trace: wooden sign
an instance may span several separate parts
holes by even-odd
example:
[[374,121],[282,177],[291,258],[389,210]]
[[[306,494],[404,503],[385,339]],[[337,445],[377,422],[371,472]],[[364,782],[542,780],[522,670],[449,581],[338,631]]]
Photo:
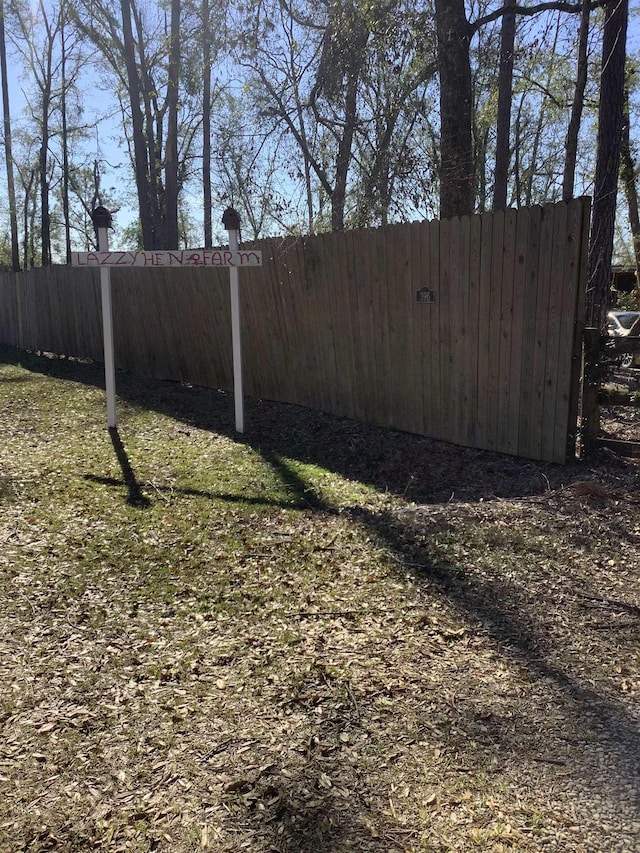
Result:
[[98,251],[71,253],[71,266],[100,268],[105,372],[105,386],[107,401],[107,424],[109,429],[117,429],[117,419],[115,385],[115,362],[111,286],[111,267],[146,267],[150,268],[171,267],[228,267],[230,272],[230,290],[236,431],[244,432],[244,421],[240,316],[239,267],[262,266],[262,251],[244,250],[238,248],[240,220],[239,213],[228,207],[223,216],[223,223],[228,233],[229,249],[196,249],[157,251],[109,251],[109,229],[112,223],[111,213],[101,205],[94,209],[92,216],[98,239]]
[[208,249],[202,250],[185,249],[187,250],[153,251],[110,251],[72,252],[72,266],[83,267],[146,267],[150,268],[173,267],[249,267],[262,265],[262,252],[255,250]]

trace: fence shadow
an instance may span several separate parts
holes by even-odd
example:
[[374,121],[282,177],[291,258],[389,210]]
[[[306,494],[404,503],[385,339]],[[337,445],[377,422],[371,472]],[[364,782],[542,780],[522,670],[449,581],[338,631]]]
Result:
[[[620,774],[634,794],[636,808],[640,809],[640,752],[634,747],[640,737],[640,721],[612,696],[597,686],[599,679],[595,669],[589,674],[594,680],[575,677],[568,662],[570,654],[553,640],[553,631],[541,630],[534,611],[509,582],[483,576],[474,570],[443,559],[430,553],[428,542],[416,545],[416,532],[410,524],[387,512],[371,512],[365,509],[357,509],[357,516],[370,535],[374,534],[397,555],[401,575],[409,566],[416,578],[420,595],[431,596],[435,593],[453,607],[462,620],[480,628],[493,639],[506,659],[527,672],[532,683],[540,680],[553,685],[560,692],[567,710],[567,725],[573,734],[587,733],[602,745],[614,759]],[[635,616],[638,607],[626,606]]]
[[[410,574],[415,580],[417,595],[428,601],[436,597],[451,606],[461,621],[486,634],[494,641],[505,659],[525,673],[532,684],[542,680],[560,694],[566,715],[567,735],[582,736],[600,744],[613,760],[627,791],[632,791],[635,808],[640,810],[640,751],[635,747],[640,739],[640,720],[604,688],[600,689],[596,671],[591,671],[589,680],[574,675],[570,652],[553,638],[553,631],[542,630],[531,608],[509,581],[485,576],[452,560],[447,560],[431,551],[428,541],[420,541],[412,524],[392,512],[356,506],[347,511],[354,523],[364,528],[366,534],[394,556],[399,577],[405,581]],[[311,484],[288,468],[286,461],[263,453],[264,460],[273,464],[279,475],[296,484],[297,494],[303,494],[311,507],[325,513],[335,512],[336,508],[316,494]],[[505,749],[510,750],[523,747],[514,743],[498,723],[494,740]],[[606,784],[602,784],[602,796],[615,797]],[[639,608],[625,604],[623,609],[635,616]]]
[[[214,432],[252,446],[267,454],[292,458],[304,463],[318,465],[348,478],[420,503],[470,502],[535,495],[592,477],[589,464],[607,459],[607,467],[619,479],[629,465],[626,461],[610,454],[593,457],[589,463],[577,461],[564,466],[507,456],[486,450],[471,449],[428,438],[334,416],[292,405],[253,399],[245,400],[245,434],[235,433],[233,394],[172,382],[153,382],[118,371],[116,383],[120,409],[139,407],[165,414],[195,428]],[[0,346],[0,357],[6,363],[21,364],[29,370],[66,380],[104,388],[103,366],[96,363],[38,355]],[[126,464],[122,472],[130,477]]]
[[[297,407],[252,400],[247,401],[247,433],[241,437],[235,433],[232,395],[170,383],[148,383],[124,374],[118,376],[118,395],[125,405],[154,409],[196,428],[223,434],[251,445],[291,489],[296,505],[316,512],[335,513],[338,509],[323,498],[287,459],[318,465],[352,479],[426,503],[485,501],[492,498],[533,495],[592,475],[593,462],[562,467],[471,450],[329,416]],[[562,696],[572,727],[589,732],[613,758],[621,776],[635,792],[636,804],[640,809],[640,752],[630,746],[639,742],[640,727],[625,705],[597,687],[573,676],[571,666],[561,661],[552,636],[542,632],[509,583],[481,576],[451,560],[443,560],[427,543],[416,543],[412,525],[387,511],[353,507],[342,511],[394,556],[400,576],[413,575],[418,596],[437,597],[452,606],[463,621],[488,633],[504,657],[528,672],[533,680],[548,680]],[[101,366],[44,358],[0,348],[0,357],[6,362],[14,360],[31,370],[68,380],[103,387]],[[129,503],[144,507],[146,484],[137,480],[118,432],[112,430],[111,437],[122,471],[123,481],[103,480],[110,485],[127,486]],[[309,844],[324,816],[308,813],[299,841]],[[617,477],[628,463],[612,458],[609,467]],[[230,495],[225,499],[246,501],[245,497]]]

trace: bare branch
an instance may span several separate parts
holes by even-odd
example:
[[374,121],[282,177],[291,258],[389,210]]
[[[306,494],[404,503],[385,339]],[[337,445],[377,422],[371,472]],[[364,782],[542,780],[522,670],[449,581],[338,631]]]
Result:
[[[478,19],[470,24],[470,30],[473,35],[479,28],[498,19],[508,12],[523,16],[534,16],[546,11],[558,11],[573,14],[578,14],[582,12],[583,7],[583,3],[577,3],[563,2],[563,0],[551,0],[551,2],[542,3],[535,6],[528,7],[520,6],[512,6],[502,7]],[[605,0],[594,0],[589,5],[589,9],[595,9],[605,5]]]

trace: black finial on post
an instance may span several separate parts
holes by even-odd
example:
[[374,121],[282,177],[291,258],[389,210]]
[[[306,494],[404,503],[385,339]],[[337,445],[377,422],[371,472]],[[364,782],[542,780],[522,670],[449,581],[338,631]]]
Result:
[[91,215],[94,227],[96,230],[100,228],[112,228],[112,216],[109,210],[103,206],[98,206],[92,211]]
[[222,218],[222,222],[225,230],[229,231],[233,230],[238,232],[240,229],[240,215],[234,208],[230,207],[225,209]]

